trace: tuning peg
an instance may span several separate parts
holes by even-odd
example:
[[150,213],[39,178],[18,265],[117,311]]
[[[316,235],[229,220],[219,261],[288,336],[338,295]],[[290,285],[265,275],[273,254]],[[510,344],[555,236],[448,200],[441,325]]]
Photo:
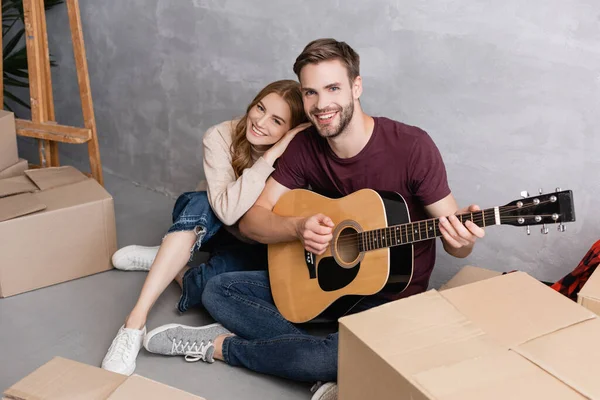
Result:
[[531,233],[529,225],[528,227],[527,225],[526,230],[527,235],[530,235]]
[[529,192],[527,191],[521,191],[520,195],[521,195],[522,198],[526,198],[529,197]]
[[556,187],[555,191],[556,189],[556,192],[560,192],[562,189],[560,187]]
[[539,194],[542,195],[543,193],[543,192],[542,188],[539,188]]
[[565,232],[566,230],[566,226],[564,224],[560,223],[558,226],[558,231],[561,232]]
[[548,234],[549,231],[545,224],[544,223],[541,229],[541,233],[544,234]]

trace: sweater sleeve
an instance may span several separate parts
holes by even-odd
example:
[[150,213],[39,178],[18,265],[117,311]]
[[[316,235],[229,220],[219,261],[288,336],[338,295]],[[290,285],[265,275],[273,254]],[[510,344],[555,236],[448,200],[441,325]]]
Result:
[[236,179],[234,170],[231,164],[232,159],[228,142],[223,135],[230,132],[220,132],[220,126],[216,126],[209,129],[204,136],[203,141],[204,156],[203,165],[207,183],[208,198],[213,211],[224,224],[230,226],[235,224],[252,206],[258,198],[264,188],[267,179],[274,169],[262,156],[249,168],[245,169],[240,177]]

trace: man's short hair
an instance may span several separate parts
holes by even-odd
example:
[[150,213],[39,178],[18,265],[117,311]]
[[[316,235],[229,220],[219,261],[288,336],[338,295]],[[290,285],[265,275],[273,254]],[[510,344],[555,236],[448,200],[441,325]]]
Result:
[[353,82],[356,77],[360,75],[359,67],[360,61],[360,57],[347,43],[338,41],[331,38],[325,38],[311,41],[297,58],[293,68],[295,74],[300,78],[300,73],[303,67],[310,64],[317,64],[324,61],[339,60],[346,67],[350,82]]

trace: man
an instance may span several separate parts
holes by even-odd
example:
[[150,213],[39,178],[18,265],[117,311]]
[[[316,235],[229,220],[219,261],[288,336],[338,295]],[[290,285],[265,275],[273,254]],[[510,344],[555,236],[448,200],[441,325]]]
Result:
[[[476,238],[484,237],[484,231],[469,220],[462,225],[454,215],[460,210],[448,186],[443,160],[431,138],[422,130],[385,118],[374,118],[364,113],[359,100],[362,93],[362,80],[359,73],[359,56],[349,45],[332,39],[319,39],[308,44],[296,61],[293,69],[301,82],[305,112],[314,126],[293,139],[256,203],[241,220],[240,227],[243,234],[262,243],[301,240],[307,250],[320,254],[324,252],[332,238],[333,223],[327,215],[317,214],[307,218],[278,216],[271,211],[280,197],[291,189],[310,187],[314,191],[330,197],[343,196],[364,188],[399,192],[406,199],[413,220],[439,217],[444,249],[454,257],[465,257],[472,251]],[[213,317],[232,333],[214,333],[214,328],[193,328],[169,325],[149,333],[144,343],[148,350],[164,354],[180,354],[169,343],[195,342],[198,350],[185,355],[212,362],[215,357],[235,366],[244,366],[255,371],[302,381],[336,381],[338,333],[323,337],[310,336],[284,318],[273,304],[267,271],[229,273],[215,277],[208,283],[203,295],[203,304]],[[401,294],[381,292],[364,298],[353,308],[341,313],[358,312],[385,303],[391,298],[403,297],[425,291],[435,262],[435,240],[415,243],[414,280]],[[313,399],[333,399],[337,390],[334,384],[330,383],[318,390]],[[479,210],[476,205],[459,212]]]

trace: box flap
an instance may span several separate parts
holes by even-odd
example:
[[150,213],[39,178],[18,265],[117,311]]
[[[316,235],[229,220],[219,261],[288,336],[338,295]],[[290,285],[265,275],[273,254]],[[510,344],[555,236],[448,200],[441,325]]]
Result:
[[28,169],[28,161],[24,159],[20,159],[17,163],[4,169],[0,171],[0,179],[4,179],[16,176],[24,175],[24,171]]
[[515,351],[521,354],[590,399],[600,399],[600,381],[597,376],[600,369],[600,319],[594,319],[583,322],[536,339],[517,347]]
[[508,399],[517,400],[543,399],[548,400],[580,400],[586,398],[578,393],[521,356],[511,351],[503,351],[479,358],[467,360],[463,362],[426,371],[416,375],[415,379],[421,389],[427,392],[430,398],[438,400],[504,400]]
[[538,337],[595,317],[593,313],[577,304],[569,299],[523,272],[516,272],[439,292],[462,313],[500,343],[512,347]]
[[34,194],[42,203],[47,205],[47,212],[63,209],[84,204],[99,202],[111,199],[111,195],[94,179],[87,179],[77,183],[38,192]]
[[36,197],[31,193],[24,193],[19,195],[4,198],[0,198],[0,222],[8,220],[39,211],[46,209],[46,205],[44,204]]
[[[436,291],[430,291],[379,306],[368,311],[340,318],[339,323],[345,326],[359,339],[375,352],[390,365],[401,372],[406,376],[410,376],[414,373],[476,357],[503,349],[478,327],[470,321]],[[391,347],[389,343],[398,344]]]
[[104,400],[120,385],[126,380],[126,376],[63,358],[56,357],[5,391],[4,396],[12,400],[42,400],[46,399],[93,400]]
[[31,192],[38,190],[37,186],[26,176],[22,175],[22,176],[13,177],[0,180],[0,198],[17,194]]
[[202,398],[194,395],[149,379],[138,375],[134,375],[129,378],[111,394],[108,400],[128,400],[133,399],[156,400],[205,400]]
[[42,190],[46,190],[79,182],[88,179],[86,176],[75,168],[70,166],[64,166],[60,167],[56,167],[28,170],[24,173]]
[[500,272],[469,265],[464,267],[446,283],[440,287],[439,291],[468,284],[487,279],[501,275]]
[[589,299],[600,300],[600,265],[598,265],[595,270],[581,289],[578,294],[579,297],[587,298]]

